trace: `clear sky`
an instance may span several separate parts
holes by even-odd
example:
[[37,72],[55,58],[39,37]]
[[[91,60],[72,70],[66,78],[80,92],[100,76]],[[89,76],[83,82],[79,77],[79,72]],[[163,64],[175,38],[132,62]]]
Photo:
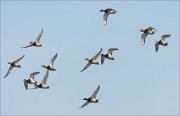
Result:
[[[20,1],[1,1],[1,114],[4,115],[66,115],[70,114],[79,115],[107,114],[130,115],[179,115],[179,24],[179,1],[111,1],[58,1],[30,1],[26,2]],[[34,90],[25,90],[23,83],[23,79],[28,79],[30,73],[40,70],[40,74],[36,76],[36,81],[41,82],[46,70],[40,66],[43,64],[48,64],[50,59],[55,53],[59,53],[54,65],[57,72],[50,72],[49,77],[47,82],[51,89],[45,90],[40,89]],[[79,73],[86,64],[85,58],[94,56],[102,47],[105,54],[110,47],[116,47],[120,49],[113,53],[115,60],[113,61],[105,60],[104,65],[93,65],[83,72]],[[82,109],[78,108],[86,101],[81,100],[85,97],[89,97],[97,87],[99,83],[101,88],[97,96],[99,100],[99,104],[90,104],[86,107]],[[146,44],[142,47],[140,41],[141,34],[138,29],[150,27],[149,26],[156,28],[159,32],[147,38]],[[23,54],[27,55],[20,62],[22,69],[13,69],[11,73],[6,79],[2,78],[8,70],[9,66],[7,62],[12,61],[22,56]],[[167,47],[160,46],[158,53],[155,53],[154,45],[156,40],[159,40],[161,35],[172,33],[172,38],[166,39],[169,43]],[[41,39],[42,47],[38,48],[33,47],[25,49],[20,48],[36,38],[42,27],[44,31]],[[114,15],[110,15],[108,21],[108,25],[104,26],[102,15],[99,10],[105,8],[114,8],[118,13]],[[100,61],[100,57],[96,60]]]

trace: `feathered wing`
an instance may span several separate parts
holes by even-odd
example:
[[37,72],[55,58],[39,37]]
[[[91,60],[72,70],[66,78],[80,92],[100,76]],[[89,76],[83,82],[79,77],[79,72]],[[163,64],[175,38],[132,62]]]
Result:
[[5,76],[3,77],[6,78],[8,76],[14,67],[12,66],[10,66]]
[[26,47],[20,47],[23,48],[27,48],[33,46],[31,43],[30,45],[24,46]]
[[24,83],[24,85],[27,91],[28,87],[28,84],[25,80]]
[[40,73],[41,72],[34,72],[30,74],[30,78],[33,78],[34,80],[34,76]]
[[81,72],[87,69],[87,68],[92,64],[88,62],[86,66],[79,72]]
[[96,60],[101,53],[102,51],[102,47],[100,50],[92,59]]
[[108,48],[108,53],[112,55],[112,52],[118,50],[118,48],[110,48],[109,50]]
[[101,56],[101,65],[104,63],[105,57],[102,53]]
[[26,56],[24,54],[23,56],[13,62],[18,62],[23,58]]
[[142,47],[145,43],[145,38],[146,38],[148,34],[144,33],[141,35],[141,41]]
[[105,26],[107,23],[107,19],[109,14],[107,13],[106,12],[103,16],[104,24]]
[[95,90],[91,97],[92,98],[96,98],[96,96],[100,89],[100,88],[99,84],[96,90]]
[[165,41],[165,38],[167,38],[171,36],[171,34],[166,34],[161,36],[161,40]]
[[155,44],[155,51],[157,52],[159,48],[159,45],[157,41]]
[[79,108],[82,108],[88,105],[90,103],[87,101]]
[[47,84],[46,83],[49,73],[49,71],[47,70],[45,75],[44,76],[44,77],[41,83],[43,84]]
[[54,62],[57,57],[58,54],[57,53],[51,58],[50,63],[50,65],[51,63],[53,67]]
[[39,43],[40,40],[43,32],[43,29],[41,29],[41,31],[38,35],[36,39]]

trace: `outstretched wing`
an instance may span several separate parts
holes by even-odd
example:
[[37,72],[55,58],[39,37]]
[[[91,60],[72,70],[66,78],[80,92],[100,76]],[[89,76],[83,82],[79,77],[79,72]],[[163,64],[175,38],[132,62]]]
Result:
[[30,78],[33,78],[34,80],[34,76],[40,73],[41,72],[34,72],[30,74]]
[[27,91],[28,87],[28,84],[25,80],[24,83],[24,85]]
[[165,41],[165,38],[167,38],[171,36],[171,34],[166,34],[161,36],[161,40]]
[[118,48],[110,48],[109,50],[108,48],[108,53],[112,55],[112,52],[118,50]]
[[39,33],[37,38],[35,39],[39,42],[43,32],[43,30],[42,28],[40,33]]
[[54,62],[57,57],[58,54],[57,53],[51,58],[50,63],[51,64],[53,65]]
[[9,75],[11,71],[14,67],[12,66],[10,66],[5,76],[3,77],[5,78]]
[[109,13],[105,13],[103,16],[104,21],[104,25],[106,25],[107,24],[107,20]]
[[24,58],[25,55],[23,55],[23,56],[13,62],[18,62],[23,58]]
[[87,69],[87,68],[92,64],[88,62],[86,66],[79,72],[81,72]]
[[141,36],[141,41],[142,47],[145,43],[145,38],[146,38],[148,34],[147,33],[143,33]]
[[101,56],[101,65],[104,63],[105,57],[102,53]]
[[20,47],[23,48],[27,48],[32,46],[32,44],[28,45],[24,47]]
[[155,44],[155,51],[157,52],[159,48],[159,45],[157,41]]
[[88,105],[90,103],[87,101],[79,108],[82,108]]
[[44,76],[43,81],[42,79],[42,84],[46,84],[47,79],[49,74],[49,71],[47,70],[45,75]]
[[92,59],[96,60],[99,55],[100,55],[102,51],[102,47],[100,50]]
[[100,89],[100,88],[99,84],[96,90],[95,90],[91,97],[92,98],[96,98],[96,96]]

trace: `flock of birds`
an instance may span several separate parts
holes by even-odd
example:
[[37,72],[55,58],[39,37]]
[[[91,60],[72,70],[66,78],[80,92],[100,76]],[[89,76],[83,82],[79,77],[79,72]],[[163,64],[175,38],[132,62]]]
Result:
[[[33,90],[34,89],[40,88],[43,89],[49,89],[49,87],[46,82],[47,82],[49,71],[56,71],[56,70],[53,65],[56,58],[57,58],[58,54],[57,53],[50,59],[50,63],[47,65],[41,65],[42,67],[47,69],[43,79],[41,83],[37,84],[37,82],[34,77],[40,73],[41,72],[35,72],[31,73],[29,79],[24,79],[24,84],[26,91],[28,88],[28,84],[33,84],[34,86]],[[85,70],[92,64],[98,64],[100,63],[96,60],[101,54],[101,65],[104,63],[105,59],[114,60],[114,57],[112,56],[112,52],[118,50],[118,48],[112,48],[108,49],[108,53],[104,54],[102,52],[102,47],[97,54],[90,59],[88,58],[84,59],[88,61],[88,62],[84,68],[79,72],[81,72]],[[142,47],[145,43],[146,38],[148,35],[152,35],[157,31],[156,29],[152,27],[149,27],[145,29],[142,29],[139,31],[144,33],[141,36],[141,41]],[[98,103],[98,98],[97,100],[96,96],[100,89],[100,88],[99,84],[97,88],[89,98],[82,99],[87,101],[79,108],[82,108],[86,106],[90,103]],[[19,61],[23,59],[25,56],[24,54],[23,56],[16,60],[12,62],[8,62],[9,65],[10,63],[10,66],[5,76],[3,77],[5,78],[9,75],[13,68],[21,68],[21,66],[19,63]],[[167,38],[171,36],[171,34],[164,34],[166,35],[162,35],[160,40],[155,42],[155,51],[157,52],[159,48],[159,45],[163,46],[167,46],[169,44],[164,40]],[[101,9],[100,12],[104,12],[103,18],[104,20],[104,25],[107,25],[107,21],[109,14],[113,14],[117,13],[117,11],[111,8],[106,8],[108,9]],[[29,43],[29,45],[20,48],[28,48],[33,46],[36,47],[41,47],[42,45],[40,42],[41,37],[43,33],[43,29],[42,29],[35,41]]]

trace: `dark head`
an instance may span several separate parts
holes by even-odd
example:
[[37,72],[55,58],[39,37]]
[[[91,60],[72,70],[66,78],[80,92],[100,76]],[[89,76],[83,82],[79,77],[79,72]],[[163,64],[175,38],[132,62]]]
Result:
[[87,61],[89,61],[89,58],[84,59]]
[[146,31],[143,29],[138,30],[141,32],[142,32]]
[[8,62],[8,64],[13,64],[10,62]]
[[40,44],[39,47],[42,47],[42,44]]
[[112,59],[113,60],[115,60],[114,56]]
[[164,46],[167,46],[168,44],[169,43],[165,43]]
[[98,98],[95,102],[95,103],[99,103],[99,102]]
[[83,98],[83,100],[89,100],[87,98]]
[[98,12],[106,12],[104,11],[106,10],[102,9]]
[[32,45],[33,43],[34,42],[30,42],[28,43]]
[[19,65],[18,68],[21,68],[21,65]]
[[48,85],[47,89],[51,88],[49,87]]

